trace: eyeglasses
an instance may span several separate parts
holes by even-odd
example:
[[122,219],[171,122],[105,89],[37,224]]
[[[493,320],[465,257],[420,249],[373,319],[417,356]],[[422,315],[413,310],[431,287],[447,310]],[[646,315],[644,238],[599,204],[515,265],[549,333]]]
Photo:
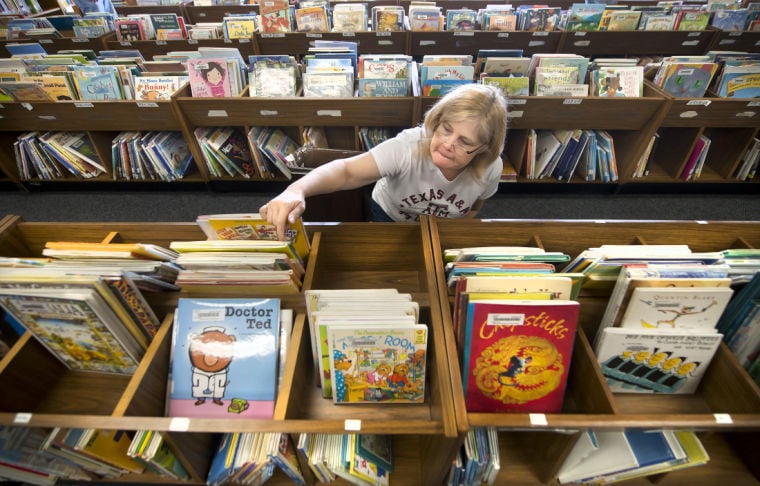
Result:
[[435,135],[444,142],[452,146],[455,152],[460,155],[472,155],[486,144],[483,144],[476,146],[466,142],[451,142],[450,140],[453,135],[452,131],[444,126],[440,126],[433,131]]

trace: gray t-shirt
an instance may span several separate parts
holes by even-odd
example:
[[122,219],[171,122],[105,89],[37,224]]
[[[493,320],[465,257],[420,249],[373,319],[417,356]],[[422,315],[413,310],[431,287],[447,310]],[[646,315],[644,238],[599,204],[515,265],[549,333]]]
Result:
[[[424,135],[423,127],[415,127],[404,130],[395,137],[380,144],[370,150],[377,164],[381,177],[376,183],[372,195],[373,200],[395,221],[416,221],[423,214],[440,217],[454,218],[463,217],[477,200],[484,200],[490,197],[497,191],[503,165],[500,157],[488,166],[482,181],[477,179],[469,166],[452,181],[448,181],[435,165],[429,156],[420,156],[419,144]],[[422,143],[430,143],[427,139]]]

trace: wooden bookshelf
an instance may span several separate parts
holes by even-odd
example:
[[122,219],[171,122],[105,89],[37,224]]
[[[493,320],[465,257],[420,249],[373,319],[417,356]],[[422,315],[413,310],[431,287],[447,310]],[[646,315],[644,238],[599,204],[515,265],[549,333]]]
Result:
[[[699,99],[676,99],[647,82],[643,98],[615,99],[518,96],[509,100],[510,119],[505,154],[519,172],[528,129],[584,128],[605,129],[613,135],[617,157],[619,181],[615,183],[592,182],[615,190],[629,184],[667,183],[732,185],[747,191],[746,185],[758,183],[760,176],[748,182],[732,179],[733,173],[760,126],[756,100],[719,99],[710,95]],[[261,183],[257,179],[210,177],[192,132],[196,127],[233,125],[243,127],[271,125],[283,128],[294,139],[300,142],[300,129],[312,125],[325,126],[331,148],[359,150],[358,127],[385,126],[399,130],[419,124],[435,99],[418,97],[370,99],[250,98],[245,90],[238,98],[212,99],[191,98],[187,87],[177,92],[171,102],[153,107],[134,102],[72,103],[0,103],[0,167],[11,180],[19,179],[11,144],[23,131],[72,129],[97,133],[107,161],[110,153],[104,134],[127,130],[182,130],[191,147],[197,168],[187,181],[218,188],[220,182]],[[147,58],[174,50],[192,50],[201,47],[236,47],[244,58],[256,54],[280,54],[305,55],[315,39],[358,41],[360,53],[405,53],[418,59],[427,54],[475,54],[482,48],[521,48],[527,56],[537,53],[574,52],[591,57],[656,54],[698,54],[715,48],[756,50],[760,39],[756,32],[729,33],[712,29],[696,32],[663,32],[649,31],[621,32],[392,32],[255,34],[251,39],[229,40],[220,39],[117,42],[113,33],[93,42],[102,42],[107,49],[136,48]],[[677,178],[696,139],[704,133],[714,139],[700,180],[685,182]],[[645,177],[633,179],[638,162],[656,132],[663,136],[655,151],[654,163]],[[208,10],[207,15],[217,15],[231,6],[200,7],[184,4],[167,8],[187,13],[192,8]],[[544,187],[561,182],[550,178],[531,180],[520,177],[518,183]],[[125,6],[139,11],[162,12],[162,7]],[[568,187],[588,184],[577,175]],[[69,47],[76,47],[77,39],[58,39]],[[38,181],[48,186],[56,182]]]
[[[760,247],[760,224],[756,222],[672,222],[527,220],[515,221],[445,220],[423,217],[419,223],[378,223],[306,224],[312,243],[303,289],[394,288],[411,294],[421,307],[421,321],[429,326],[427,401],[420,405],[334,405],[321,397],[316,382],[302,294],[283,297],[283,307],[293,308],[297,316],[288,346],[285,373],[272,420],[190,419],[179,427],[174,419],[163,416],[171,345],[171,318],[179,296],[200,296],[182,292],[150,295],[148,300],[164,322],[132,377],[70,372],[33,339],[23,336],[0,363],[0,384],[7,397],[0,405],[0,425],[48,428],[58,426],[134,430],[146,428],[161,431],[192,475],[189,484],[203,484],[219,435],[224,432],[286,432],[296,437],[301,432],[343,433],[349,420],[358,420],[361,432],[393,434],[396,471],[390,479],[398,485],[441,484],[470,426],[498,426],[503,467],[498,482],[521,484],[554,484],[554,475],[577,437],[577,432],[586,428],[655,427],[683,428],[698,431],[712,459],[707,465],[658,477],[659,484],[749,484],[758,480],[750,445],[760,429],[760,391],[724,345],[715,357],[700,387],[693,396],[625,396],[610,394],[589,344],[606,304],[606,294],[581,292],[581,325],[576,338],[564,407],[561,413],[544,415],[545,425],[529,414],[468,413],[464,405],[460,370],[451,325],[451,297],[443,279],[442,250],[453,247],[495,245],[537,246],[574,255],[599,244],[689,244],[693,251],[714,251],[731,247]],[[172,241],[205,239],[196,223],[61,223],[29,222],[10,214],[0,220],[0,256],[38,256],[48,240],[101,241],[105,234],[116,232],[122,242],[142,242],[168,246]],[[119,479],[133,483],[168,483],[148,473]],[[230,297],[251,294],[245,288],[214,295]],[[277,474],[271,484],[290,484],[283,474]],[[643,479],[630,484],[649,484]]]
[[[660,484],[715,484],[729,476],[732,482],[748,484],[758,480],[752,460],[744,460],[732,451],[760,429],[760,390],[723,343],[695,395],[623,395],[610,393],[588,343],[594,336],[610,295],[582,291],[579,298],[581,313],[564,406],[560,414],[545,414],[546,425],[536,425],[528,414],[499,414],[467,413],[463,396],[456,392],[454,400],[459,416],[465,415],[468,426],[490,426],[500,428],[501,457],[511,458],[503,467],[498,479],[528,484],[547,484],[551,482],[576,437],[566,432],[586,428],[679,428],[704,432],[707,439],[705,444],[711,457],[719,459],[705,466],[666,475]],[[449,220],[430,218],[429,222],[438,279],[439,298],[445,329],[451,329],[452,295],[447,291],[443,269],[443,249],[473,246],[537,246],[549,251],[563,251],[574,257],[587,248],[605,244],[663,244],[686,243],[695,251],[716,251],[728,248],[757,248],[760,243],[760,225],[748,222],[731,223],[686,221],[660,222],[607,221],[601,222],[565,221],[507,221]],[[447,333],[452,369],[453,391],[462,391],[462,384],[453,334]],[[717,419],[721,413],[731,416],[730,424]],[[645,479],[631,484],[647,484]],[[725,467],[731,471],[727,477]]]

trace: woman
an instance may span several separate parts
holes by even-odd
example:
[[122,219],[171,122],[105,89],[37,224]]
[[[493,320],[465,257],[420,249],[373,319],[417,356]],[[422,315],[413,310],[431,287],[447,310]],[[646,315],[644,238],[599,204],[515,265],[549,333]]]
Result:
[[473,83],[461,86],[442,97],[426,114],[422,126],[406,129],[393,138],[357,156],[336,160],[315,169],[291,184],[279,195],[260,208],[261,215],[277,227],[278,237],[283,240],[286,224],[291,223],[305,211],[305,198],[337,191],[356,188],[376,182],[372,195],[372,221],[415,221],[423,214],[441,217],[474,217],[482,207],[485,200],[496,192],[502,170],[501,154],[506,136],[507,114],[506,101],[498,88]]

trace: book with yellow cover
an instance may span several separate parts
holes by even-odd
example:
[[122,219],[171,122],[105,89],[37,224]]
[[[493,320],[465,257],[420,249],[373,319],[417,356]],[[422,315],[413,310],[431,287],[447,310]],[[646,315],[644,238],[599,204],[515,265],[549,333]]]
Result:
[[[223,214],[201,215],[197,217],[196,221],[206,235],[209,240],[277,240],[275,226],[270,223],[258,213],[234,213],[232,214]],[[306,233],[302,218],[298,218],[286,231],[286,239],[291,243],[301,259],[306,259],[310,250],[310,242]]]

